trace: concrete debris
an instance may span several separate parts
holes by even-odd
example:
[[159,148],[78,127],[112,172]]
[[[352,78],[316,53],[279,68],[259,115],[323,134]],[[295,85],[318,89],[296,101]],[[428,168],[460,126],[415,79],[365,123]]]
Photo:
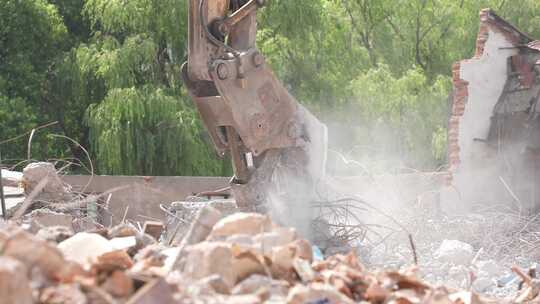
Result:
[[205,242],[192,246],[188,250],[188,255],[185,264],[184,274],[190,279],[197,280],[216,274],[220,275],[230,288],[236,284],[237,276],[233,270],[233,258],[231,249],[229,244],[214,242],[212,243]]
[[27,195],[31,194],[36,187],[42,180],[47,179],[47,181],[43,189],[37,195],[36,200],[39,200],[53,202],[59,202],[69,200],[72,198],[68,187],[63,182],[59,176],[53,164],[46,162],[29,163],[23,170],[23,174],[22,183]]
[[315,283],[308,286],[301,285],[297,285],[291,289],[287,298],[287,304],[321,303],[332,304],[343,304],[354,303],[351,299],[341,293],[333,287],[328,285],[317,283]]
[[107,239],[100,235],[95,233],[90,233],[82,232],[84,233],[79,233],[68,239],[58,244],[58,247],[66,259],[74,261],[82,265],[86,265],[96,259],[103,254],[114,251],[114,247]]
[[134,236],[129,236],[127,237],[120,237],[114,238],[109,241],[110,245],[116,250],[127,250],[136,246],[137,246],[137,238]]
[[30,304],[34,303],[32,293],[30,286],[30,282],[27,277],[27,270],[24,264],[13,258],[1,256],[0,259],[0,303],[3,304],[19,303],[24,304]]
[[6,187],[19,187],[21,184],[23,178],[23,174],[19,172],[2,169],[1,175],[2,177],[2,185]]
[[64,226],[51,226],[49,227],[45,227],[39,230],[36,236],[41,238],[50,242],[59,243],[67,239],[72,237],[74,234],[73,230],[71,228]]
[[[222,213],[211,207],[201,209],[178,245],[171,244],[157,233],[162,227],[157,223],[158,230],[137,228],[125,223],[114,227],[75,233],[68,227],[42,227],[36,236],[11,222],[0,228],[0,303],[126,303],[135,304],[158,303],[321,303],[475,303],[480,304],[495,303],[475,293],[491,288],[495,283],[489,276],[499,271],[493,261],[475,261],[471,266],[472,252],[468,245],[455,241],[446,241],[439,247],[439,258],[452,266],[456,273],[467,273],[467,269],[474,270],[478,277],[471,278],[466,288],[473,288],[463,292],[450,288],[436,288],[418,279],[415,268],[404,267],[398,271],[371,271],[364,266],[355,252],[323,256],[318,248],[299,236],[294,229],[278,226],[267,216],[250,213],[238,213],[222,218]],[[525,284],[515,301],[536,301],[540,290],[538,280],[520,272],[516,273]],[[160,237],[161,242],[157,242],[150,234]]]
[[62,285],[48,287],[44,289],[39,298],[40,303],[53,304],[57,303],[70,304],[84,304],[88,303],[88,299],[77,284],[60,284]]
[[50,227],[57,226],[72,227],[74,220],[74,216],[67,214],[52,211],[45,209],[39,209],[31,212],[25,216],[33,227]]
[[106,279],[102,286],[104,290],[111,294],[113,296],[119,298],[125,298],[132,294],[134,287],[133,281],[124,271],[116,270],[111,273]]
[[165,228],[163,223],[162,222],[150,221],[146,221],[144,224],[143,228],[143,232],[153,237],[154,239],[159,240]]
[[472,246],[466,243],[456,240],[443,240],[443,241],[438,249],[435,253],[435,257],[439,260],[457,265],[466,265],[470,263],[474,257],[474,252]]
[[219,221],[213,228],[208,237],[209,240],[215,240],[229,237],[230,236],[240,234],[255,235],[270,231],[272,224],[268,216],[252,213],[237,213]]

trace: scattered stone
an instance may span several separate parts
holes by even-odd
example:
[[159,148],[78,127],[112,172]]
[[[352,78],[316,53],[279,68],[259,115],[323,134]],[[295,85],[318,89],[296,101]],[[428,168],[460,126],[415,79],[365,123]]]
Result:
[[457,265],[465,265],[469,264],[472,260],[474,256],[474,252],[472,246],[466,243],[456,240],[444,240],[439,247],[435,253],[435,256],[438,260],[451,263]]
[[266,232],[271,231],[272,227],[272,224],[269,217],[261,214],[253,213],[236,213],[220,220],[213,228],[208,237],[208,240],[216,240],[229,237],[233,235],[240,234],[255,235]]
[[127,237],[118,237],[114,238],[109,241],[110,244],[114,250],[126,250],[131,248],[137,246],[137,238],[134,236],[129,236]]
[[378,303],[382,303],[386,301],[390,296],[391,295],[389,291],[384,288],[379,284],[376,282],[372,282],[369,286],[366,292],[366,299],[372,302]]
[[478,276],[491,277],[493,277],[497,276],[501,274],[501,270],[499,266],[495,261],[491,260],[486,260],[488,261],[477,261],[475,264],[478,270]]
[[170,285],[162,278],[158,278],[146,284],[135,293],[125,304],[148,304],[152,303],[167,304],[174,304],[179,302],[174,300],[173,291]]
[[17,260],[9,257],[0,257],[0,304],[11,304],[15,303],[20,304],[30,304],[34,303],[29,281],[27,277],[27,269],[24,264]]
[[[403,267],[401,271],[370,272],[360,262],[359,249],[340,254],[323,256],[320,251],[306,240],[298,237],[295,230],[277,226],[265,215],[247,213],[235,214],[222,219],[220,213],[210,207],[201,210],[178,246],[169,246],[168,241],[159,243],[150,235],[139,231],[129,224],[122,224],[110,229],[103,227],[87,232],[74,233],[68,226],[43,227],[35,236],[14,225],[0,225],[0,288],[14,288],[1,281],[2,276],[11,278],[13,270],[4,270],[9,263],[2,263],[2,259],[10,259],[23,266],[14,279],[28,285],[29,303],[121,303],[136,304],[159,303],[300,303],[304,304],[349,303],[421,303],[453,304],[458,303],[488,304],[502,302],[489,302],[475,293],[489,292],[495,284],[491,277],[499,272],[498,265],[492,261],[476,261],[471,264],[473,250],[469,245],[456,241],[444,241],[437,252],[437,259],[429,267],[438,269],[441,275],[451,278],[457,288],[466,288],[475,292],[460,292],[447,288],[435,288],[417,279],[415,270]],[[525,288],[519,293],[519,300],[534,301],[540,290],[540,283],[531,273],[519,272]],[[430,270],[431,280],[439,280],[440,275]],[[428,269],[421,265],[423,274]],[[26,303],[17,299],[15,303]]]
[[49,227],[62,226],[71,228],[73,224],[74,218],[73,216],[68,214],[60,213],[45,209],[39,209],[33,211],[23,217],[30,219],[34,227]]
[[262,248],[269,248],[281,246],[288,244],[296,240],[297,236],[295,229],[291,228],[292,229],[285,229],[281,228],[277,229],[274,228],[271,232],[260,233],[260,234],[254,236],[252,239],[254,243]]
[[477,279],[473,282],[473,290],[480,293],[486,292],[489,289],[493,287],[495,287],[495,285],[492,279],[486,277],[482,277]]
[[221,276],[217,275],[212,275],[210,276],[198,281],[197,285],[201,286],[202,287],[207,290],[211,290],[212,292],[225,295],[229,295],[231,293],[230,288]]
[[1,168],[2,182],[3,186],[6,187],[19,187],[21,184],[23,176],[23,173],[19,172],[2,169]]
[[61,285],[48,287],[44,289],[40,296],[40,303],[47,304],[55,304],[59,303],[66,304],[84,304],[88,303],[87,297],[85,295],[76,284],[63,284]]
[[265,275],[254,274],[238,283],[234,288],[231,293],[236,295],[245,294],[250,294],[254,293],[262,286],[269,288],[272,294],[279,294],[286,297],[288,290],[288,286],[287,282],[281,281],[277,281]]
[[214,274],[219,274],[230,288],[236,284],[236,276],[232,267],[232,253],[229,245],[225,243],[215,242],[204,242],[199,244],[191,246],[188,250],[188,255],[185,264],[184,274],[191,279],[197,280],[205,278]]
[[259,245],[255,245],[255,241],[253,237],[249,235],[245,234],[237,234],[235,235],[229,236],[225,241],[226,243],[239,245],[244,245],[250,247],[255,247]]
[[71,271],[67,269],[70,265],[66,263],[60,251],[55,247],[46,241],[35,237],[27,232],[19,231],[14,233],[6,240],[2,249],[2,255],[12,257],[22,262],[30,269],[34,267],[38,267],[46,277],[55,280],[62,280],[67,278],[62,277]]
[[71,228],[64,226],[50,226],[52,227],[47,227],[40,229],[36,235],[36,236],[53,243],[59,243],[73,236],[74,234],[73,230]]
[[124,223],[117,225],[110,229],[107,236],[110,239],[116,238],[131,237],[136,237],[139,233],[135,227],[130,224]]
[[308,286],[301,285],[297,285],[290,290],[286,302],[288,304],[322,303],[329,304],[350,304],[354,303],[353,301],[341,293],[331,286],[319,283],[315,283]]
[[69,200],[72,198],[68,188],[64,184],[60,177],[59,177],[53,164],[45,162],[35,162],[27,165],[23,170],[23,174],[22,183],[25,190],[25,194],[29,195],[41,181],[47,178],[47,182],[41,192],[36,196],[35,200],[54,201],[62,201]]
[[296,272],[300,278],[303,282],[309,282],[314,280],[316,276],[310,264],[307,260],[299,258],[295,258],[293,264],[293,266]]
[[72,237],[58,244],[58,248],[64,255],[68,259],[75,261],[80,264],[83,265],[90,263],[101,255],[115,250],[114,248],[107,239],[98,234],[82,232],[76,234]]
[[102,286],[102,288],[113,296],[119,298],[123,298],[127,297],[133,293],[134,286],[133,285],[133,280],[127,276],[125,272],[117,270],[112,272],[111,276],[108,276],[105,282]]
[[117,250],[115,251],[107,252],[97,257],[96,262],[93,264],[93,268],[99,272],[111,272],[115,270],[125,270],[130,268],[133,266],[133,262],[130,256],[123,250]]

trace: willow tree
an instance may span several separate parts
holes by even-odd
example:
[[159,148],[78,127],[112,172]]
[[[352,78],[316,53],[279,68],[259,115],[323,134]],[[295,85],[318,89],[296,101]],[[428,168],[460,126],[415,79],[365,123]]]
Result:
[[[60,65],[57,87],[64,86],[67,90],[52,90],[62,93],[55,100],[75,110],[61,115],[65,121],[71,120],[73,127],[67,128],[80,137],[86,136],[99,173],[107,174],[150,175],[210,175],[227,174],[225,162],[219,161],[198,119],[198,115],[184,93],[180,76],[180,68],[185,58],[186,0],[135,0],[131,1],[85,0],[83,13],[92,30],[92,38],[69,53]],[[84,120],[77,105],[87,110],[84,119],[87,132],[76,125]]]
[[[25,1],[0,0],[0,142],[25,133],[25,132],[48,119],[44,106],[41,102],[41,89],[46,76],[46,71],[58,52],[62,51],[67,32],[56,7],[45,0]],[[3,158],[25,159],[26,154],[26,141],[23,139],[0,146]],[[36,152],[40,150],[46,152],[48,143],[40,138],[36,138],[34,145]]]
[[221,168],[214,159],[216,155],[201,137],[199,132],[200,128],[199,122],[195,117],[194,110],[181,97],[168,95],[165,90],[148,86],[140,88],[112,89],[101,104],[90,107],[88,111],[88,122],[91,132],[91,145],[99,161],[98,168],[100,172],[107,172],[111,174],[181,175],[222,174]]

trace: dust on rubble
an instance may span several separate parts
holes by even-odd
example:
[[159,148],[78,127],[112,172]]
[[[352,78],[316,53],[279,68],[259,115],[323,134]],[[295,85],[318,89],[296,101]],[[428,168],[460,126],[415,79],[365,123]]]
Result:
[[[299,236],[295,229],[278,225],[269,216],[255,213],[232,212],[229,203],[222,206],[204,205],[180,220],[182,229],[170,229],[166,223],[151,221],[138,225],[125,221],[115,226],[105,223],[101,209],[107,209],[98,198],[77,193],[62,183],[50,165],[31,166],[16,184],[23,184],[27,195],[34,195],[32,202],[25,201],[9,209],[8,215],[23,214],[13,220],[0,222],[0,304],[9,303],[278,303],[519,303],[539,300],[540,282],[533,273],[514,267],[512,277],[500,277],[522,287],[511,296],[492,298],[482,294],[506,266],[496,262],[501,252],[495,252],[488,241],[475,240],[444,229],[473,229],[467,218],[454,225],[450,219],[437,219],[439,234],[429,234],[420,228],[425,223],[416,218],[408,225],[415,239],[419,265],[412,267],[411,250],[400,237],[390,237],[383,247],[357,244],[356,250],[323,256],[318,247]],[[489,237],[499,229],[492,225],[492,232],[484,231],[484,236]],[[527,230],[535,230],[531,221]],[[50,183],[40,185],[45,177]],[[433,217],[425,217],[422,221],[431,221]],[[39,185],[41,191],[32,194]]]

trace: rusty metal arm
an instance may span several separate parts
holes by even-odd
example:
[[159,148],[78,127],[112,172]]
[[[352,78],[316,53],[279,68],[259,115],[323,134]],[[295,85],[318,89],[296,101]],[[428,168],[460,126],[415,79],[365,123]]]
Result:
[[214,23],[213,27],[220,35],[224,37],[228,35],[231,31],[231,29],[241,21],[247,17],[251,14],[256,12],[257,9],[262,7],[266,5],[266,0],[251,0],[231,15],[222,20],[218,20]]
[[[307,181],[306,188],[312,187],[311,181],[315,180],[324,175],[324,165],[326,157],[326,127],[297,102],[275,76],[262,55],[255,46],[257,26],[256,21],[256,11],[266,3],[262,0],[236,1],[232,3],[228,0],[189,0],[189,26],[188,61],[181,70],[184,81],[218,152],[222,155],[228,152],[231,156],[235,174],[230,183],[237,202],[243,206],[264,204],[267,199],[265,193],[277,184],[272,180],[276,172],[281,170],[280,175],[294,176],[294,179]],[[305,193],[311,190],[302,189]],[[253,160],[248,165],[248,159]]]

